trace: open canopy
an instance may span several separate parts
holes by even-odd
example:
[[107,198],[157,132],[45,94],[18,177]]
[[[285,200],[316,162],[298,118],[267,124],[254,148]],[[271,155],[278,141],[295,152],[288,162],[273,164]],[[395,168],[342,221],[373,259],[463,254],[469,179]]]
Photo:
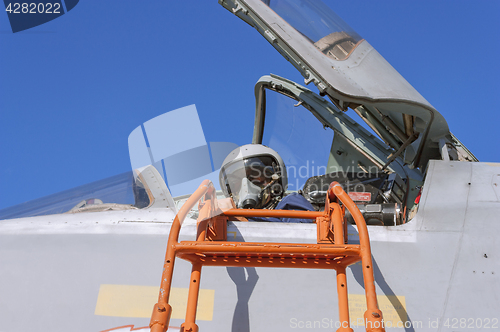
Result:
[[219,0],[222,5],[256,29],[289,61],[298,69],[305,78],[306,85],[312,81],[323,95],[327,95],[338,108],[345,111],[349,108],[353,109],[373,130],[386,144],[401,154],[406,153],[405,160],[417,167],[425,166],[428,159],[440,158],[439,141],[453,144],[457,142],[450,133],[446,121],[367,41],[363,39],[327,6],[317,0]]

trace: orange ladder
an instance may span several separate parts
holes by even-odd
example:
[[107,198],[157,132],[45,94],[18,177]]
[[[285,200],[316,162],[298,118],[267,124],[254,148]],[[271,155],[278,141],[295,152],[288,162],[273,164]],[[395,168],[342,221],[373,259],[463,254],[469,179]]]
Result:
[[[158,302],[154,307],[150,323],[151,332],[163,332],[167,331],[172,309],[168,303],[175,260],[177,256],[192,263],[191,281],[189,287],[186,318],[181,327],[181,331],[198,332],[198,327],[195,322],[202,266],[273,267],[324,269],[336,269],[340,327],[337,332],[354,331],[350,327],[346,271],[346,267],[359,261],[362,263],[367,307],[364,317],[366,331],[384,331],[381,312],[378,308],[376,295],[368,230],[364,218],[355,204],[336,181],[331,184],[326,199],[324,211],[261,210],[257,209],[231,209],[223,211],[219,208],[213,185],[209,180],[205,180],[189,199],[184,204],[173,221],[169,236]],[[227,221],[232,217],[266,217],[315,219],[317,226],[317,244],[234,242],[227,241]],[[196,241],[186,241],[178,242],[179,233],[186,215],[200,200]],[[345,207],[349,210],[354,219],[358,229],[360,244],[347,244],[347,224],[344,217]],[[343,204],[341,208],[339,201]]]

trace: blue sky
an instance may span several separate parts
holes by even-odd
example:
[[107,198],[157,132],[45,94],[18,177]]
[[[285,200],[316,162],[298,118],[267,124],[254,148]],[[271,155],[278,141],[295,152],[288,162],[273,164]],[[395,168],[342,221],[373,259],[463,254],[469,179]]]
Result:
[[[196,104],[207,141],[229,141],[239,144],[249,143],[252,137],[254,110],[253,86],[260,76],[272,73],[303,83],[303,78],[255,30],[218,5],[216,1],[136,1],[118,0],[98,1],[82,0],[72,11],[52,21],[24,32],[12,34],[6,13],[0,14],[0,209],[131,170],[126,138],[134,128],[157,115],[191,104]],[[500,92],[500,37],[500,2],[492,0],[468,1],[457,0],[381,1],[326,1],[336,13],[368,41],[445,117],[452,132],[482,161],[500,161],[498,100]]]

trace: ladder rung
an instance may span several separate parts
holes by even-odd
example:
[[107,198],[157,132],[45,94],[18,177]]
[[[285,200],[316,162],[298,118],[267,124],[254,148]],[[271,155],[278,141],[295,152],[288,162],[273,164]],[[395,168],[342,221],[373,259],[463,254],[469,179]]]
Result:
[[332,255],[308,255],[302,256],[280,255],[274,255],[226,254],[194,254],[180,253],[178,256],[193,263],[200,263],[205,266],[244,266],[248,267],[301,268],[330,269],[334,269],[340,266],[344,267],[354,263],[360,260],[360,256]]
[[249,242],[203,241],[183,241],[175,246],[175,250],[179,253],[195,253],[207,255],[224,253],[244,255],[248,254],[275,255],[305,255],[354,256],[359,257],[361,253],[360,245],[341,245],[305,244],[283,243],[253,243]]

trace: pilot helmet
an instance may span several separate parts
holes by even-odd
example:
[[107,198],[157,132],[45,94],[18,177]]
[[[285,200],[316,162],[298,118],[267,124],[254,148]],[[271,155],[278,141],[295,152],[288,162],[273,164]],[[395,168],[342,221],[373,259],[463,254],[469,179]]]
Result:
[[287,185],[287,178],[286,169],[283,161],[277,152],[270,148],[260,144],[249,144],[240,147],[234,150],[227,156],[222,164],[219,175],[219,180],[221,188],[226,197],[231,197],[238,208],[269,208],[276,204],[280,200],[283,195]]

